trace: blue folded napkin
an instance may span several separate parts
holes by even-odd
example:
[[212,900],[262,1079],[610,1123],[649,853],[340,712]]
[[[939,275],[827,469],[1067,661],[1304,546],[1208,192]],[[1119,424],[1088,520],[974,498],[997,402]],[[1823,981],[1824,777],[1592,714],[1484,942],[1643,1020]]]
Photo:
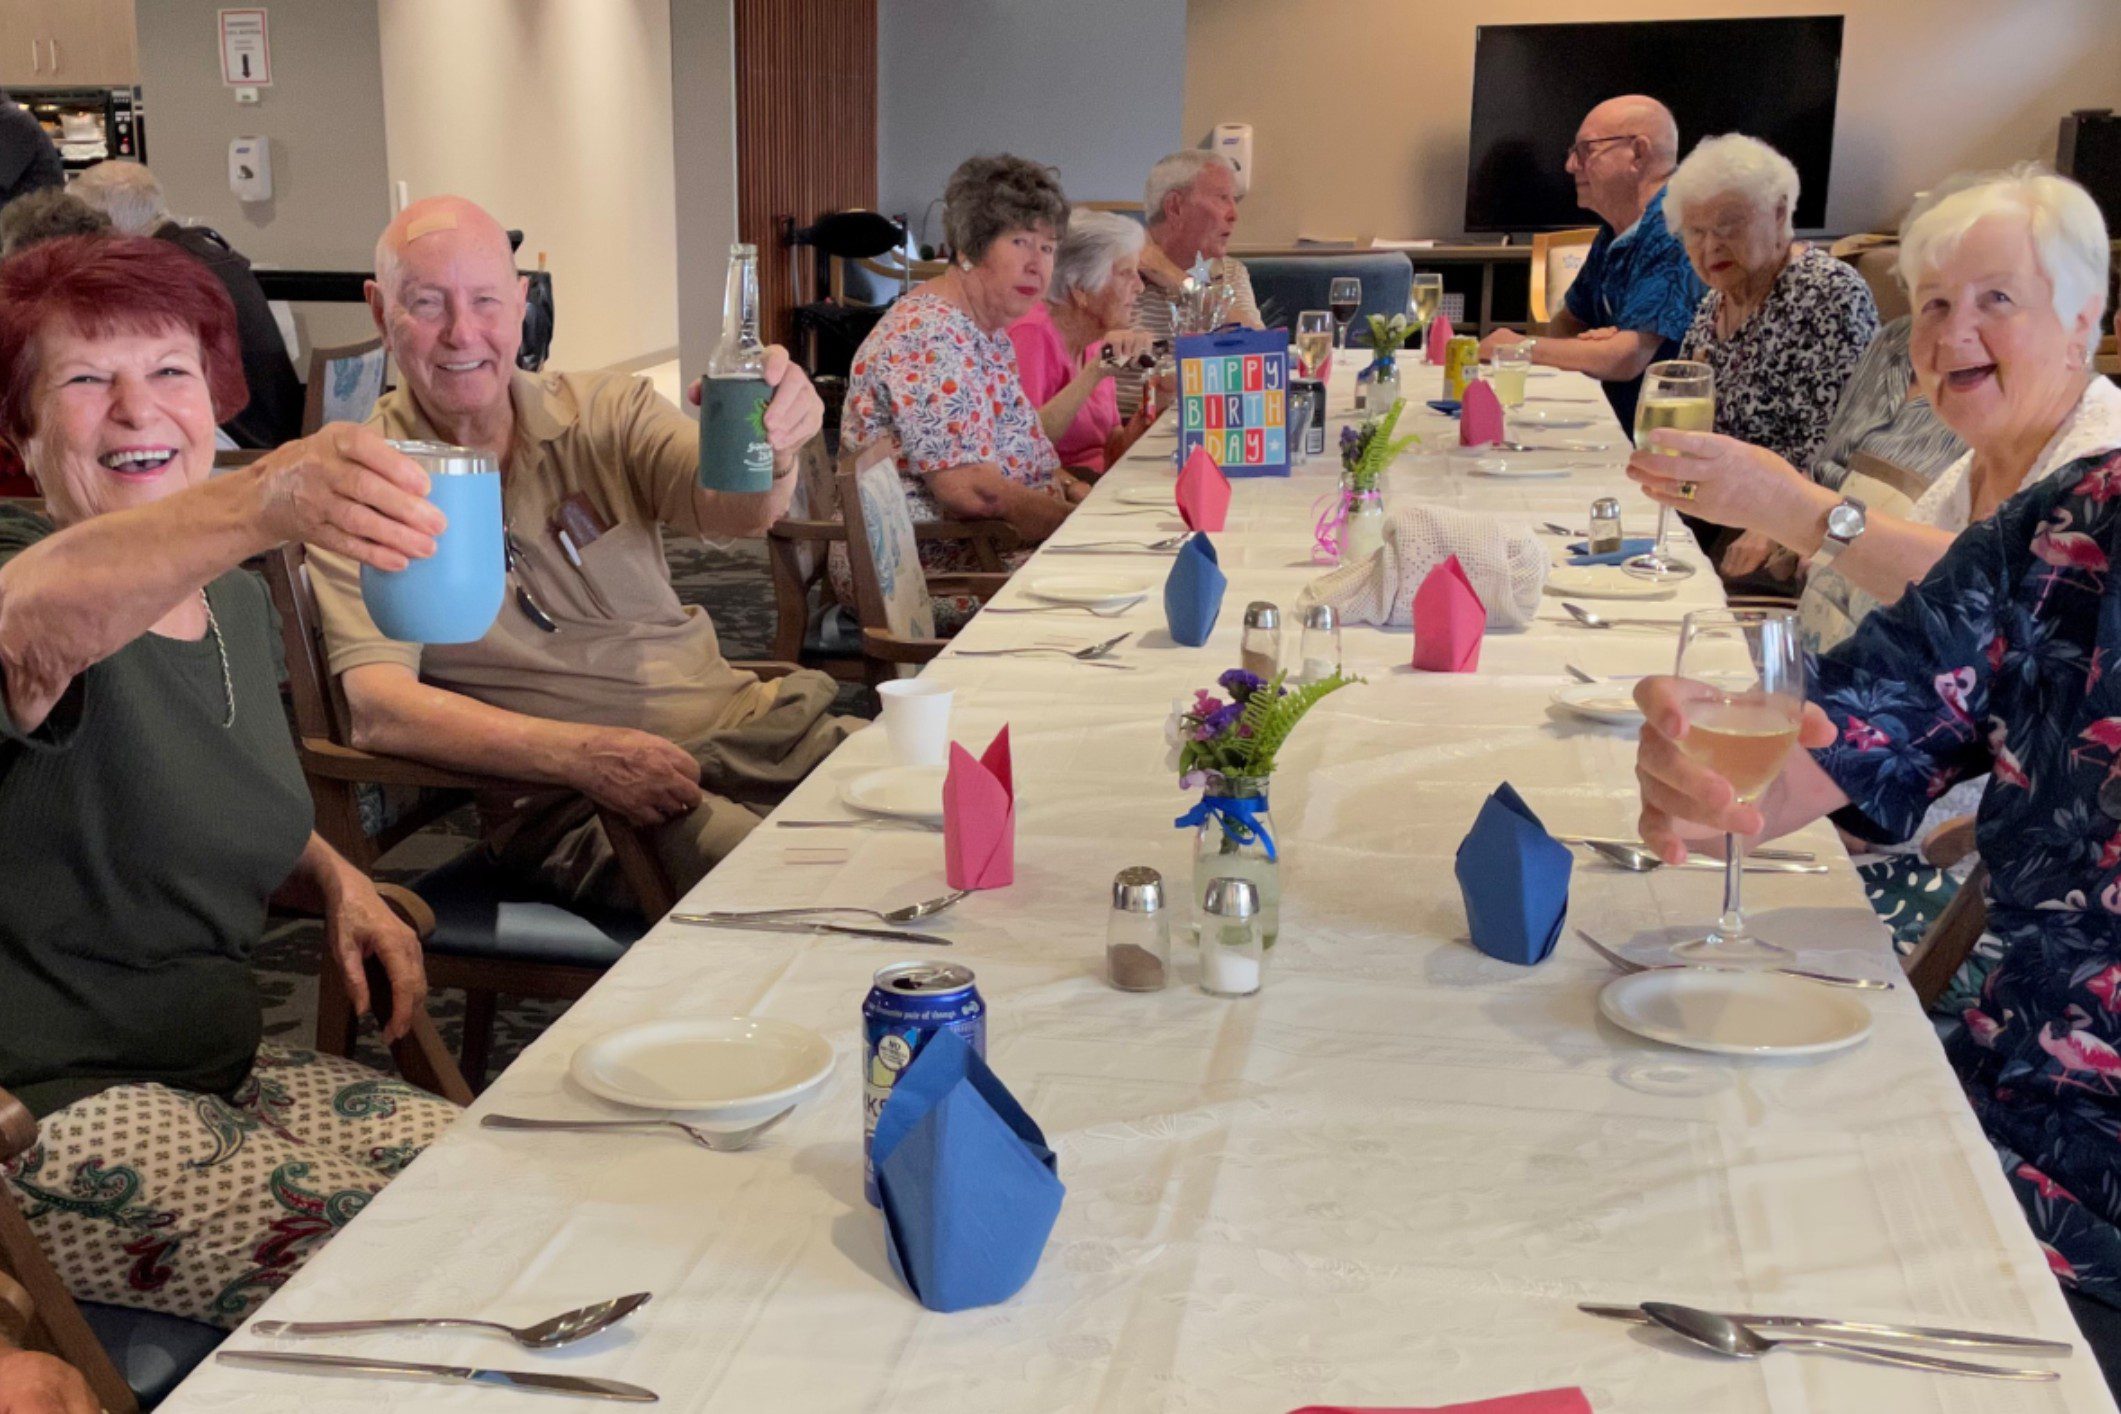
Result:
[[879,1116],[872,1148],[891,1261],[919,1301],[930,1310],[949,1312],[998,1303],[1012,1296],[1031,1278],[1058,1216],[1065,1190],[1041,1130],[971,1047],[946,1027],[932,1033],[900,1076]]
[[1428,400],[1427,406],[1438,413],[1454,417],[1460,414],[1462,405],[1459,400],[1449,399]]
[[1227,582],[1213,544],[1205,534],[1195,534],[1179,550],[1164,589],[1164,603],[1170,635],[1180,644],[1196,648],[1205,644],[1214,629]]
[[1653,537],[1633,537],[1624,539],[1620,550],[1593,555],[1588,551],[1588,541],[1573,542],[1567,548],[1571,553],[1568,562],[1571,566],[1587,566],[1618,565],[1630,558],[1650,552],[1654,544]]
[[1551,835],[1506,781],[1484,802],[1473,827],[1457,851],[1455,867],[1474,945],[1487,955],[1523,966],[1542,962],[1553,950],[1565,917],[1573,858],[1569,850]]

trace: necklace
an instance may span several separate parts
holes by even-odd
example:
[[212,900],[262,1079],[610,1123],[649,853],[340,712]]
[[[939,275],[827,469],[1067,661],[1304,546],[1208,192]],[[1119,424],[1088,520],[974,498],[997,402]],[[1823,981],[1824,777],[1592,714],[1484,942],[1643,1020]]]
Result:
[[224,719],[221,725],[224,730],[232,728],[236,712],[230,664],[223,637],[206,591],[202,587],[200,594],[206,616],[208,629],[213,639],[218,655],[226,710]]

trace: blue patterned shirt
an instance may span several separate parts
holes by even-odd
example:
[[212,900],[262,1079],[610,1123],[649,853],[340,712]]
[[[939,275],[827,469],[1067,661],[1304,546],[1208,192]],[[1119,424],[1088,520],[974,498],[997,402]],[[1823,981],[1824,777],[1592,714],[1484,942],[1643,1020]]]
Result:
[[[1669,230],[1663,210],[1665,191],[1661,186],[1633,227],[1617,234],[1604,222],[1564,300],[1568,313],[1588,327],[1657,333],[1661,339],[1656,359],[1675,359],[1707,287],[1694,270],[1678,237]],[[1623,426],[1632,428],[1640,379],[1604,383],[1605,392]]]

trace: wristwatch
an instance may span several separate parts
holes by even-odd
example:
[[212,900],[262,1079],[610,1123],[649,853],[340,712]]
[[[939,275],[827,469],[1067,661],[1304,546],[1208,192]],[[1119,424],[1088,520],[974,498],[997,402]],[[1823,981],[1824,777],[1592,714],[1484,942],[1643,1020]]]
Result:
[[1826,519],[1826,534],[1819,551],[1822,563],[1831,564],[1867,529],[1867,508],[1864,502],[1852,496],[1846,496],[1828,512]]

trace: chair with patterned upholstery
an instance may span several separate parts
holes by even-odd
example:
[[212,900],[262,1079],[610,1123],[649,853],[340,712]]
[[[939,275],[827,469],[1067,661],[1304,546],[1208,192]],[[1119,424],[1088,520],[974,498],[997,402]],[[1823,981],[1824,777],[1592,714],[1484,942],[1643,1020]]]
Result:
[[885,438],[862,448],[842,448],[838,477],[839,502],[847,529],[847,549],[871,683],[931,660],[949,640],[937,635],[935,595],[942,594],[988,599],[1008,580],[1005,573],[928,574],[921,566],[918,535],[898,476],[896,440]]
[[339,347],[312,349],[301,430],[307,436],[329,422],[366,422],[384,391],[388,353],[379,338]]

